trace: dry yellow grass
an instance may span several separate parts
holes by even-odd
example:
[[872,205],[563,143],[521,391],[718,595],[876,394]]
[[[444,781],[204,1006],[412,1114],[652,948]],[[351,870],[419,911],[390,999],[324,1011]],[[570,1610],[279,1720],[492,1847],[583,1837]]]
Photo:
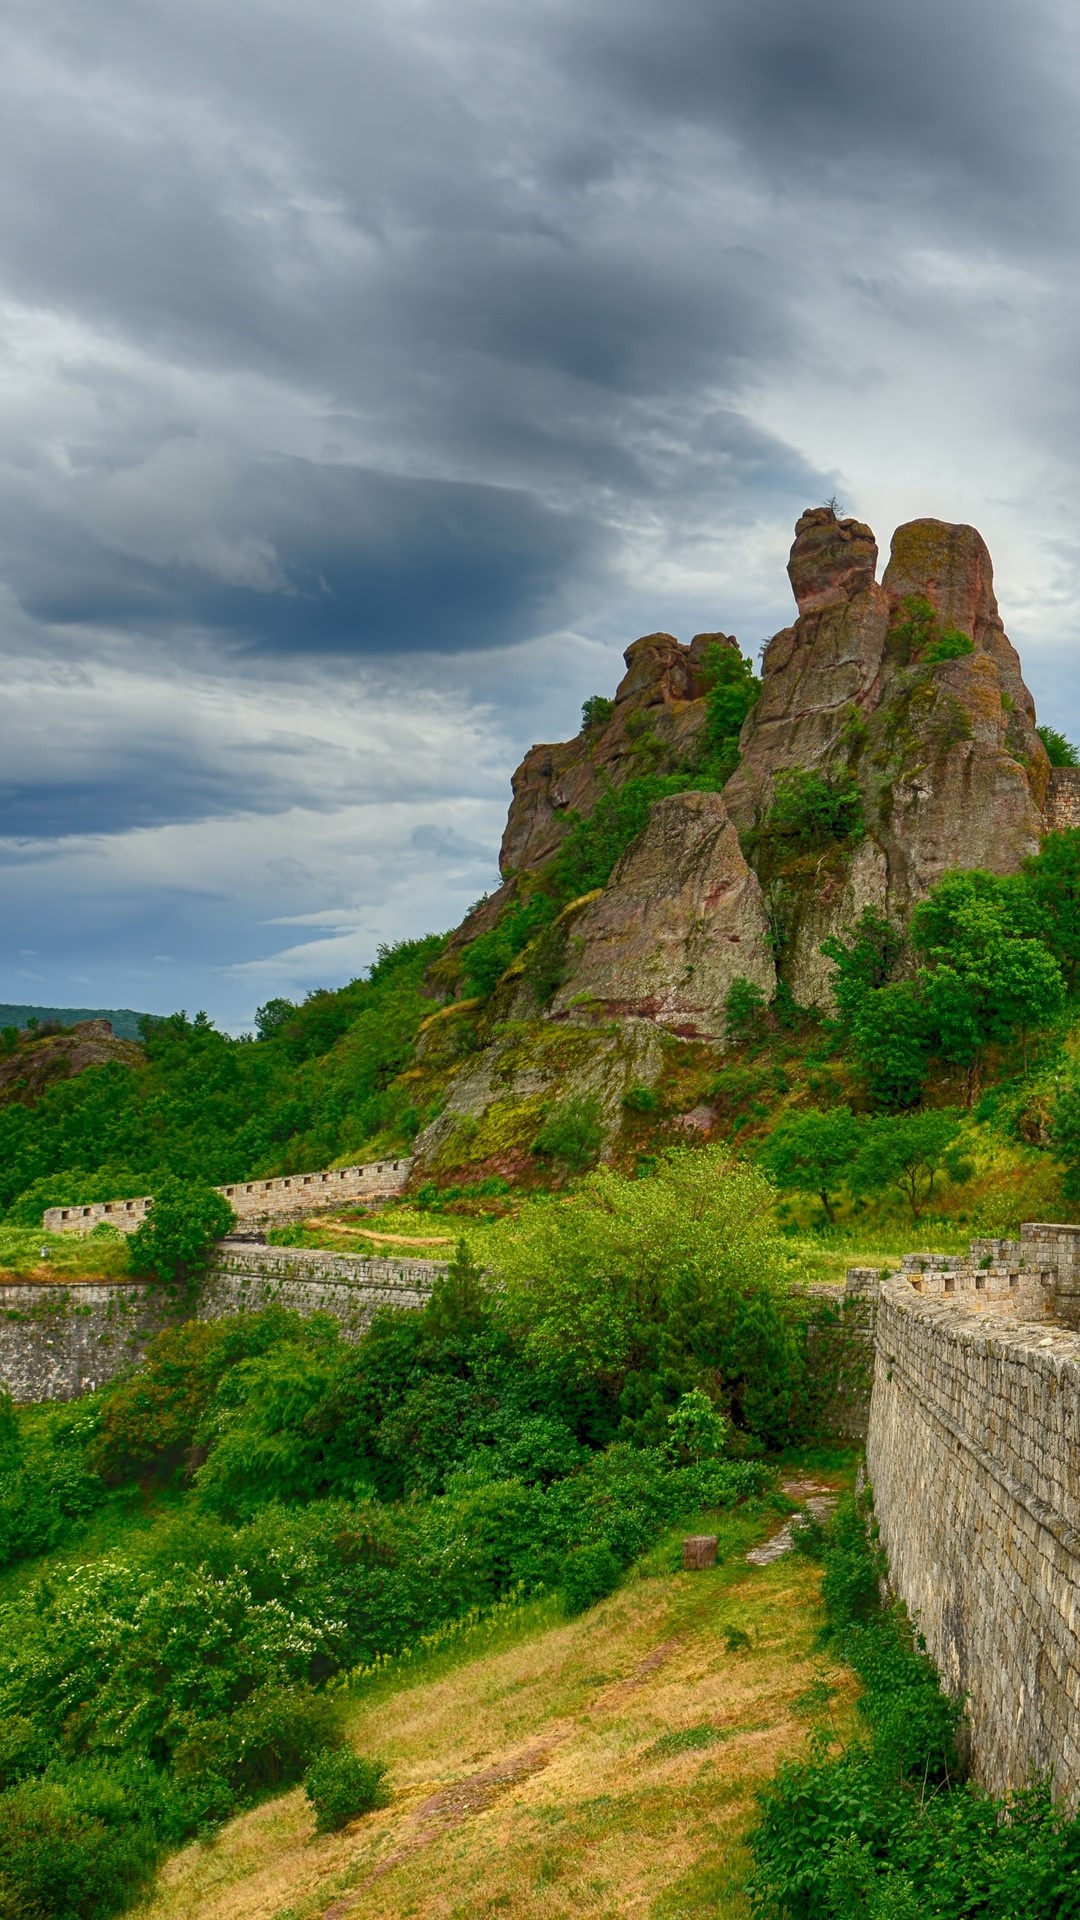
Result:
[[[212,1844],[191,1846],[165,1867],[143,1920],[532,1920],[705,1920],[744,1917],[745,1832],[753,1813],[753,1792],[783,1757],[803,1748],[808,1723],[805,1696],[824,1679],[836,1690],[833,1710],[847,1717],[853,1682],[813,1652],[818,1571],[798,1554],[761,1569],[746,1566],[744,1544],[737,1558],[713,1572],[641,1578],[580,1619],[551,1625],[527,1640],[355,1704],[348,1732],[357,1749],[390,1762],[391,1804],[337,1834],[318,1836],[304,1796],[297,1790],[235,1820]],[[727,1649],[728,1626],[750,1634],[750,1648]]]

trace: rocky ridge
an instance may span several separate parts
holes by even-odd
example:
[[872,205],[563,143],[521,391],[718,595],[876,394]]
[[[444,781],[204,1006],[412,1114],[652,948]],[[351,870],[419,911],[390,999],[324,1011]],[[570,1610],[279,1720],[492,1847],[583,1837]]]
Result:
[[[724,999],[739,975],[772,998],[780,984],[798,1005],[828,1009],[832,966],[819,949],[870,908],[900,926],[945,871],[961,867],[1015,872],[1069,803],[1036,730],[1035,706],[998,610],[989,551],[975,528],[923,518],[898,528],[881,581],[873,530],[827,506],[807,510],[798,521],[787,567],[798,615],[764,650],[760,695],[741,728],[738,766],[721,793],[688,791],[660,799],[600,893],[571,904],[559,917],[559,984],[543,999],[529,983],[528,954],[514,962],[472,1031],[469,1070],[451,1070],[450,1108],[417,1142],[420,1160],[438,1155],[450,1125],[522,1096],[536,1110],[566,1089],[609,1087],[616,1105],[625,1074],[613,1070],[621,1034],[639,1076],[656,1070],[658,1040],[723,1046]],[[603,793],[641,771],[676,772],[695,765],[707,727],[710,643],[738,646],[728,634],[699,635],[686,647],[669,634],[652,634],[626,649],[627,671],[607,712],[570,742],[533,747],[517,770],[501,858],[504,885],[453,936],[451,957],[542,878],[572,819],[591,813]],[[837,797],[843,830],[793,830],[777,800],[810,776],[818,795]],[[545,1069],[560,1026],[578,1062]],[[530,1066],[522,1079],[523,1033],[529,1022],[539,1028]],[[448,1020],[436,1038],[445,1064],[461,1022]]]

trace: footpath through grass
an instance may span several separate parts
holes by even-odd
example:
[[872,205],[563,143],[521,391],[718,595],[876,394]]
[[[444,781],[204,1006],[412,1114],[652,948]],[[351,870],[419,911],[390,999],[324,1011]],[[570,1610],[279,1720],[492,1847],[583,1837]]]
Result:
[[[313,1812],[297,1789],[230,1822],[212,1842],[190,1845],[163,1869],[143,1920],[473,1920],[561,1920],[588,1914],[600,1920],[745,1920],[746,1832],[755,1815],[754,1793],[782,1760],[803,1752],[809,1727],[825,1710],[846,1724],[856,1685],[847,1670],[815,1650],[820,1568],[793,1553],[762,1568],[746,1564],[747,1548],[781,1525],[781,1515],[700,1516],[720,1536],[721,1562],[715,1571],[686,1574],[680,1567],[682,1530],[665,1538],[610,1599],[575,1620],[561,1618],[556,1600],[541,1600],[448,1642],[419,1663],[395,1665],[361,1683],[346,1707],[349,1738],[357,1751],[389,1762],[390,1804],[336,1834],[315,1836]],[[850,1472],[822,1473],[814,1461],[815,1478],[846,1485]]]

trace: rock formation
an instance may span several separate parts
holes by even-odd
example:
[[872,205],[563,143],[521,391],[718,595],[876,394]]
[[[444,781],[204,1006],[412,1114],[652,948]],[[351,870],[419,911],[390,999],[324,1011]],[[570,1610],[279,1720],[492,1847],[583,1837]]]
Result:
[[575,919],[572,943],[576,956],[552,1007],[556,1017],[572,1017],[578,1005],[610,1015],[649,1019],[685,1037],[722,1037],[724,1004],[733,979],[740,975],[752,980],[770,1001],[775,990],[775,975],[759,882],[745,860],[719,794],[688,792],[657,801],[644,832],[618,863],[605,890]]
[[567,744],[533,746],[512,778],[513,797],[500,853],[500,867],[505,877],[538,865],[556,849],[570,812],[589,813],[606,785],[618,786],[638,771],[673,772],[695,758],[706,719],[702,671],[710,643],[736,647],[736,640],[724,634],[698,634],[687,647],[665,632],[640,637],[624,653],[627,671],[617,689],[610,718],[598,728],[585,730]]
[[[1018,658],[1001,625],[987,546],[972,527],[922,519],[899,528],[880,584],[872,529],[822,506],[801,515],[788,564],[798,615],[764,650],[761,694],[741,729],[739,765],[722,792],[689,790],[656,801],[642,834],[623,854],[602,891],[569,904],[525,952],[518,955],[489,1001],[474,1000],[426,1036],[422,1066],[444,1107],[416,1143],[419,1160],[438,1166],[480,1162],[498,1171],[525,1162],[541,1115],[571,1093],[599,1101],[608,1142],[617,1138],[626,1088],[653,1082],[680,1048],[723,1045],[727,992],[740,975],[772,997],[779,978],[799,1005],[830,1007],[833,964],[821,954],[821,942],[850,928],[868,906],[903,927],[913,906],[952,867],[1014,872],[1050,827],[1080,821],[1080,770],[1050,770]],[[501,857],[505,884],[461,926],[429,977],[433,993],[460,994],[460,948],[496,923],[508,902],[539,885],[572,817],[591,813],[602,793],[641,773],[693,773],[705,764],[709,645],[736,646],[726,634],[698,635],[688,647],[662,632],[634,642],[611,709],[567,744],[535,746],[518,769]],[[805,798],[825,800],[825,827]],[[792,826],[792,793],[804,815]]]
[[813,859],[757,861],[783,945],[782,970],[797,1001],[828,1004],[830,966],[820,955],[820,942],[870,906],[901,921],[947,869],[978,867],[1010,873],[1039,845],[1049,784],[1049,761],[1035,729],[1035,707],[997,609],[989,552],[976,529],[928,519],[899,528],[881,586],[873,578],[876,549],[870,529],[821,507],[801,516],[788,565],[800,618],[772,639],[763,658],[763,693],[742,731],[740,765],[724,792],[729,815],[744,834],[762,826],[775,793],[777,776],[795,767],[857,780],[867,833],[857,848],[823,847]]

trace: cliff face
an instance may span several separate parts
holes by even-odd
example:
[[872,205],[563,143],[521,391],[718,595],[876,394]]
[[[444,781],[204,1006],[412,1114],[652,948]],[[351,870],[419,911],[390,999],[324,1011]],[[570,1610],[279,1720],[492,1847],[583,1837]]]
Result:
[[571,1017],[583,1003],[593,1011],[652,1020],[685,1038],[722,1038],[725,999],[735,976],[750,978],[771,1001],[776,980],[761,889],[740,848],[738,839],[719,794],[688,792],[657,801],[644,832],[618,863],[606,887],[574,920],[574,959],[552,1008],[556,1017]]
[[710,643],[736,647],[735,640],[723,634],[699,634],[686,646],[667,633],[655,633],[636,640],[623,654],[627,670],[616,691],[612,711],[605,723],[585,730],[569,743],[533,746],[512,778],[513,797],[500,852],[500,868],[505,878],[542,863],[558,846],[571,812],[590,813],[606,785],[619,786],[636,772],[672,773],[695,758],[706,721],[703,668]]
[[1049,785],[1049,762],[1035,729],[1035,707],[997,609],[989,552],[974,527],[919,520],[898,529],[881,585],[874,583],[875,544],[869,529],[823,508],[806,513],[798,524],[788,569],[800,611],[796,624],[773,637],[763,659],[763,693],[742,731],[741,764],[723,794],[731,818],[745,835],[766,821],[778,777],[795,767],[858,783],[866,832],[862,842],[842,854],[835,845],[786,864],[775,852],[763,880],[783,949],[782,968],[797,1001],[828,1004],[830,965],[819,953],[821,939],[844,928],[866,905],[901,920],[948,869],[979,867],[1010,873],[1039,846]]

